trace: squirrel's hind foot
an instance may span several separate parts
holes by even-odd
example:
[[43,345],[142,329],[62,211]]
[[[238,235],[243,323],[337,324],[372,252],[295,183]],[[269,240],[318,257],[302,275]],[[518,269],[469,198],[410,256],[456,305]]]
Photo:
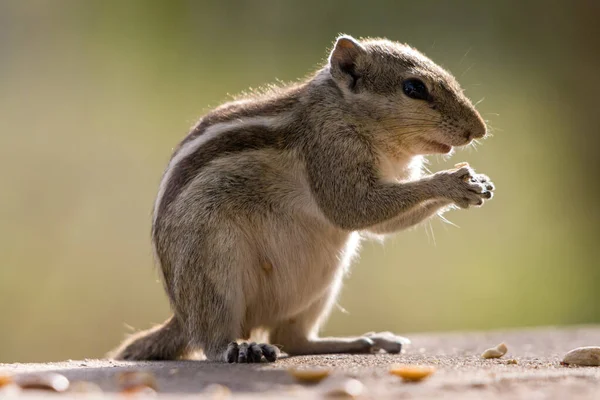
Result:
[[275,346],[268,344],[258,344],[254,342],[250,343],[244,342],[238,345],[238,342],[231,342],[228,346],[226,352],[226,360],[230,363],[261,363],[263,355],[268,362],[275,362],[278,356],[278,350]]

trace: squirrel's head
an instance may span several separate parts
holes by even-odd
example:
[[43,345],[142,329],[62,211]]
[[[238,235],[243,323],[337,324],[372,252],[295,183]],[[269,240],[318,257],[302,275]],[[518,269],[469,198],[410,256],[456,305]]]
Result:
[[401,151],[416,154],[449,153],[453,147],[469,144],[473,139],[482,138],[486,133],[486,125],[453,76],[418,51],[406,45],[383,39],[357,40],[344,34],[338,38],[329,57],[329,72],[344,94],[347,103],[351,105],[354,113],[359,113],[374,124],[374,131],[383,144]]

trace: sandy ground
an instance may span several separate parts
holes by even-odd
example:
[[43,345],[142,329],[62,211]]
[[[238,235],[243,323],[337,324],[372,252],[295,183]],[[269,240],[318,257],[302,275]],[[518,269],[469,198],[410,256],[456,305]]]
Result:
[[[160,397],[228,398],[202,392],[212,383],[227,386],[231,391],[230,397],[242,399],[291,398],[307,399],[327,397],[327,388],[346,378],[356,378],[364,384],[364,391],[360,398],[371,399],[541,399],[600,399],[600,367],[566,367],[559,364],[566,351],[581,346],[600,345],[600,325],[595,327],[554,328],[482,333],[422,334],[409,336],[413,343],[398,355],[379,354],[371,355],[336,355],[283,358],[272,364],[244,365],[217,364],[204,361],[138,363],[89,360],[39,364],[0,364],[0,373],[26,373],[42,371],[55,371],[65,375],[73,382],[81,380],[96,382],[104,391],[102,398],[121,396],[118,392],[117,376],[123,371],[132,370],[150,371],[157,377]],[[436,366],[437,371],[430,379],[417,383],[406,383],[388,373],[390,366],[398,363]],[[321,383],[310,385],[297,383],[287,372],[287,368],[300,366],[328,367],[333,373]],[[507,343],[509,350],[505,356],[496,360],[484,360],[480,356],[483,350],[501,342]],[[42,392],[30,391],[12,394],[5,391],[0,397],[36,398],[47,395]],[[508,360],[516,360],[518,364],[511,364]],[[64,393],[59,397],[71,396]]]

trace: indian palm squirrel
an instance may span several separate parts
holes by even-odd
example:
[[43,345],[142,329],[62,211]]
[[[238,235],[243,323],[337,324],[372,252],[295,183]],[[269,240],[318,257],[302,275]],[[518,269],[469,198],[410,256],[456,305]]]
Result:
[[[337,353],[400,352],[405,339],[389,332],[372,333],[359,337],[318,337],[318,332],[335,303],[345,275],[363,237],[368,233],[382,235],[401,231],[454,207],[480,206],[492,196],[494,187],[487,176],[476,173],[467,165],[427,175],[421,172],[425,154],[446,154],[486,135],[486,125],[453,76],[414,48],[384,39],[357,39],[345,34],[338,37],[324,66],[301,83],[271,89],[223,104],[204,116],[175,149],[162,178],[153,210],[152,239],[155,255],[174,315],[160,326],[132,335],[111,356],[126,360],[169,360],[183,358],[201,348],[209,360],[234,363],[275,361],[280,349],[290,355]],[[252,333],[259,331],[267,334],[265,343],[248,342]]]

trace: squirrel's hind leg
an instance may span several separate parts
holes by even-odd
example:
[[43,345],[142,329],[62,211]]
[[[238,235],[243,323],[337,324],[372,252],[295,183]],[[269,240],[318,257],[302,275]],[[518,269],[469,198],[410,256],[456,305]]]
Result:
[[195,223],[196,235],[186,235],[197,242],[178,245],[177,264],[173,270],[172,288],[168,291],[172,297],[172,304],[183,323],[183,328],[189,340],[189,348],[194,349],[202,348],[208,360],[235,363],[254,363],[261,362],[263,358],[269,361],[275,361],[277,357],[277,349],[272,345],[242,342],[238,344],[236,340],[243,338],[248,327],[244,327],[244,319],[247,313],[246,296],[251,295],[250,288],[257,286],[249,283],[247,271],[252,269],[254,260],[252,249],[236,226],[223,219],[218,224],[214,223],[212,227],[202,226],[200,222]]
[[341,353],[371,353],[383,350],[389,353],[400,353],[403,343],[411,343],[408,339],[393,334],[389,332],[377,333],[370,333],[356,337],[318,337],[318,331],[320,326],[328,316],[337,296],[337,290],[333,290],[316,302],[307,309],[294,317],[282,322],[271,331],[270,342],[280,347],[282,351],[290,355],[328,354]]

